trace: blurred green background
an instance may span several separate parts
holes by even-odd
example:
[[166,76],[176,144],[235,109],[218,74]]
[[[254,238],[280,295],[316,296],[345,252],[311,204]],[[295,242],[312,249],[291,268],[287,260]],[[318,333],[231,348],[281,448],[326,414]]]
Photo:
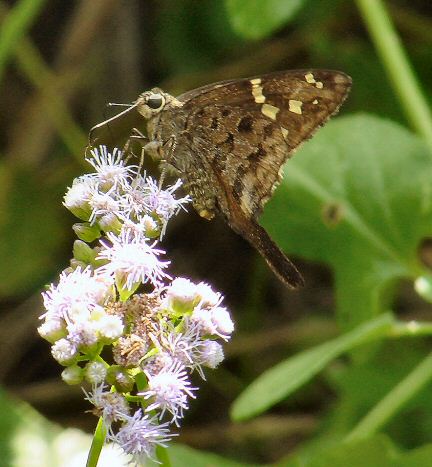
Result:
[[[174,263],[171,273],[209,282],[224,293],[237,325],[237,332],[227,348],[227,360],[219,370],[209,373],[180,430],[179,442],[238,461],[242,465],[269,463],[294,466],[397,465],[432,466],[432,387],[427,370],[421,384],[399,403],[377,429],[346,449],[340,444],[363,417],[413,371],[430,349],[430,304],[414,291],[411,281],[427,274],[432,261],[432,167],[427,118],[414,119],[422,113],[413,99],[411,115],[397,88],[406,86],[402,72],[386,64],[374,46],[365,15],[381,2],[333,0],[140,0],[42,1],[0,1],[0,376],[6,390],[15,397],[28,402],[49,419],[66,427],[78,427],[91,433],[97,419],[87,413],[80,388],[68,387],[59,378],[60,368],[50,357],[48,345],[37,335],[38,316],[42,313],[40,291],[68,265],[74,238],[71,226],[75,221],[62,205],[62,195],[75,177],[91,168],[83,162],[89,128],[115,113],[106,103],[130,103],[143,91],[155,85],[175,94],[215,81],[295,68],[340,69],[353,77],[353,89],[340,114],[286,165],[284,182],[262,218],[274,238],[291,256],[307,279],[305,288],[295,293],[284,288],[252,249],[220,220],[207,223],[190,210],[171,223],[163,245]],[[316,379],[312,373],[295,385],[307,384],[288,398],[280,397],[270,409],[251,420],[235,424],[230,418],[230,405],[255,378],[280,361],[370,321],[388,311],[404,323],[414,320],[425,323],[421,336],[387,339],[408,335],[406,328],[397,335],[397,325],[383,331],[380,339],[351,352],[352,343],[328,357]],[[423,105],[430,107],[432,92],[432,3],[428,0],[388,0],[386,6],[423,92]],[[204,461],[219,465],[232,465],[220,458]],[[3,441],[11,430],[2,425]],[[339,212],[340,218],[333,219],[328,212]],[[234,411],[238,420],[249,417]]]

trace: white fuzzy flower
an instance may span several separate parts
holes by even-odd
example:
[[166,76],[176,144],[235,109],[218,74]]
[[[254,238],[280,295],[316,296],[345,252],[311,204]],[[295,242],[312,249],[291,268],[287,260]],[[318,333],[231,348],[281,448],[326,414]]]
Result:
[[210,309],[205,309],[198,306],[194,310],[188,321],[197,327],[201,335],[218,336],[226,340],[228,340],[234,329],[234,324],[228,311],[225,307],[218,306]]
[[190,311],[197,299],[197,285],[185,278],[175,278],[166,289],[166,293],[162,305],[163,308],[170,308],[176,311]]
[[190,318],[188,319],[189,325],[195,326],[199,331],[201,336],[209,336],[217,334],[217,330],[212,318],[211,312],[207,309],[202,308],[200,307],[196,307],[193,312]]
[[74,343],[80,349],[85,348],[83,349],[89,348],[95,345],[98,341],[99,337],[94,327],[92,322],[89,320],[69,323],[67,327],[68,333],[68,340]]
[[94,385],[98,385],[104,382],[105,378],[107,374],[107,368],[102,362],[92,361],[85,366],[85,374],[86,380],[90,383]]
[[95,321],[93,322],[95,329],[99,334],[102,337],[111,341],[115,340],[123,334],[124,328],[123,322],[119,316],[105,314]]
[[51,284],[47,292],[42,293],[45,307],[47,311],[41,318],[54,319],[63,319],[69,324],[73,318],[71,316],[86,318],[89,308],[104,303],[111,293],[110,287],[112,282],[109,278],[94,274],[89,267],[83,270],[79,267],[72,272],[66,271],[61,273],[59,282],[57,286]]
[[156,417],[151,417],[145,414],[139,408],[133,416],[124,417],[125,422],[116,434],[110,429],[107,436],[108,440],[119,444],[124,451],[132,456],[132,462],[137,465],[146,465],[149,458],[155,461],[155,450],[157,446],[167,447],[167,443],[175,434],[169,433],[168,423],[159,423]]
[[101,145],[97,148],[91,150],[92,158],[85,158],[96,170],[96,174],[91,174],[97,180],[98,184],[102,190],[106,191],[119,186],[123,188],[128,186],[131,176],[135,174],[138,166],[126,165],[122,152],[116,147],[111,154],[106,147]]
[[158,182],[144,174],[136,176],[130,186],[125,189],[122,197],[123,203],[123,208],[128,217],[133,217],[139,219],[145,215],[157,215],[160,219],[163,225],[161,235],[162,236],[166,227],[168,220],[181,209],[185,209],[183,205],[191,201],[189,196],[178,199],[174,197],[174,193],[182,184],[180,179],[172,186],[165,189],[160,188]]
[[234,330],[234,324],[231,318],[230,314],[226,308],[218,306],[210,310],[212,322],[214,323],[215,327],[215,334],[216,334],[226,340],[230,338],[230,336]]
[[[174,329],[167,331],[158,335],[157,340],[153,335],[151,337],[155,346],[159,351],[158,355],[165,355],[170,357],[171,363],[169,363],[169,359],[166,359],[168,364],[171,368],[174,362],[180,363],[187,368],[194,370],[198,370],[201,376],[204,376],[200,367],[201,363],[200,358],[201,346],[203,341],[200,337],[200,330],[196,326],[187,324],[183,333],[176,332]],[[164,367],[169,371],[169,366]]]
[[157,223],[151,216],[147,215],[143,215],[139,220],[135,222],[128,218],[123,216],[122,219],[123,224],[122,227],[122,231],[130,231],[130,235],[137,237],[141,236],[147,238],[158,236],[159,228]]
[[157,257],[165,251],[154,248],[155,244],[149,245],[143,237],[139,236],[133,236],[130,231],[124,231],[119,237],[109,232],[107,236],[112,245],[110,246],[102,241],[103,248],[97,258],[110,261],[98,270],[114,277],[122,283],[126,289],[131,290],[138,284],[150,282],[155,286],[159,285],[159,281],[165,277],[170,277],[163,270],[171,263],[168,261],[162,261]]
[[181,209],[185,209],[183,205],[191,201],[189,196],[177,199],[176,199],[173,194],[182,184],[182,182],[179,178],[176,183],[170,187],[163,189],[161,189],[156,181],[149,177],[146,181],[147,183],[147,195],[144,199],[144,202],[148,210],[155,213],[166,222]]
[[55,360],[57,360],[60,364],[65,365],[72,363],[74,359],[78,354],[78,350],[76,345],[65,338],[63,338],[56,341],[52,347],[51,352]]
[[[88,202],[91,209],[91,214],[89,220],[92,223],[96,221],[100,218],[106,219],[108,215],[112,224],[113,218],[118,218],[121,214],[121,207],[120,202],[113,197],[111,192],[100,192],[99,190],[95,190],[89,195]],[[105,219],[105,224],[107,223]]]
[[221,302],[223,297],[220,293],[213,291],[210,285],[204,282],[200,282],[196,287],[196,293],[198,298],[200,302],[202,307],[212,307],[217,305]]
[[224,356],[223,349],[221,344],[215,341],[211,340],[202,341],[200,349],[200,363],[205,366],[209,368],[214,369],[224,360]]
[[40,336],[49,342],[52,343],[63,337],[66,337],[67,333],[66,332],[66,325],[64,320],[57,317],[50,319],[46,316],[45,322],[40,325],[37,330]]
[[85,175],[75,179],[71,187],[67,191],[64,197],[64,206],[80,219],[87,221],[90,217],[92,209],[89,204],[89,199],[96,189],[97,187],[96,181],[90,175]]
[[161,419],[166,411],[170,412],[172,416],[171,423],[179,424],[178,420],[183,417],[183,411],[188,408],[188,396],[194,398],[193,391],[199,389],[190,386],[187,373],[184,366],[180,364],[174,364],[171,368],[165,369],[155,375],[146,373],[148,380],[148,390],[138,394],[147,399],[152,399],[152,403],[145,410],[149,412],[157,409],[161,411],[160,416]]

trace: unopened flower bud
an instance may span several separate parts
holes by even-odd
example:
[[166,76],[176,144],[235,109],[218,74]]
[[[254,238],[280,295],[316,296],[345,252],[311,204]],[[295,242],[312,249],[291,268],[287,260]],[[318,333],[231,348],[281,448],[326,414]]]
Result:
[[197,286],[189,280],[185,278],[175,278],[168,288],[166,294],[166,306],[170,308],[175,312],[179,314],[183,314],[192,311],[196,302],[197,292],[196,294]]
[[98,385],[105,381],[107,373],[107,368],[102,362],[92,361],[85,366],[85,378],[89,383]]
[[82,368],[75,364],[76,365],[73,365],[69,366],[62,371],[61,376],[64,382],[69,385],[75,385],[80,384],[83,380],[84,372]]
[[52,344],[58,340],[62,338],[66,337],[67,334],[65,321],[61,319],[52,319],[46,318],[45,322],[37,329],[40,336]]
[[78,349],[73,343],[64,338],[63,338],[55,342],[51,349],[51,352],[55,360],[57,360],[60,364],[64,366],[68,366],[73,363],[78,354]]

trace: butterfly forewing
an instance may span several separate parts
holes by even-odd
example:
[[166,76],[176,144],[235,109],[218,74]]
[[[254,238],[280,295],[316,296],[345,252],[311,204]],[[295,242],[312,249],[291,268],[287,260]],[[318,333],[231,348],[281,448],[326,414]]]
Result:
[[257,216],[270,196],[280,177],[280,169],[286,160],[300,144],[311,136],[339,107],[349,91],[351,80],[347,75],[339,72],[323,70],[298,70],[276,73],[240,80],[223,82],[197,89],[180,96],[179,100],[184,102],[183,110],[187,115],[185,130],[191,132],[191,150],[211,163],[214,171],[220,175],[230,193],[247,215]]

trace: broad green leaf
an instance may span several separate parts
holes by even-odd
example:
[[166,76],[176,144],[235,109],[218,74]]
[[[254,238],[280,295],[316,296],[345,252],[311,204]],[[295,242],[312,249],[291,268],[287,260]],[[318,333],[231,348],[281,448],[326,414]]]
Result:
[[277,463],[277,467],[380,467],[430,467],[432,456],[432,445],[430,444],[405,452],[399,452],[391,439],[384,435],[378,435],[371,438],[357,442],[349,443],[340,442],[329,444],[317,450],[306,450],[299,454]]
[[[245,467],[246,465],[251,467],[258,466],[258,464],[245,463],[233,461],[212,453],[196,450],[184,445],[176,444],[169,447],[168,452],[172,467],[240,467]],[[264,465],[260,463],[260,467],[264,467]]]
[[336,119],[323,128],[286,164],[283,182],[265,212],[262,220],[281,247],[287,251],[313,260],[325,262],[333,268],[335,279],[338,317],[343,327],[349,328],[376,315],[386,308],[385,298],[390,286],[399,278],[415,278],[424,272],[417,258],[417,249],[421,239],[432,234],[432,158],[423,141],[398,124],[364,114]]
[[311,453],[306,453],[286,461],[278,463],[278,467],[373,467],[396,467],[395,460],[398,454],[396,449],[390,439],[382,435],[355,443],[345,443],[339,442],[333,445],[328,445],[317,452]]
[[432,462],[432,444],[428,444],[418,448],[410,451],[401,455],[395,462],[393,467],[429,467]]
[[228,16],[234,30],[240,35],[249,39],[259,39],[267,36],[293,18],[306,1],[304,0],[225,0]]
[[392,326],[393,320],[390,314],[385,314],[369,322],[362,324],[352,331],[325,343],[300,353],[280,363],[264,373],[251,384],[239,397],[233,404],[231,414],[234,420],[244,420],[260,413],[282,400],[309,380],[319,372],[332,360],[343,353],[363,343],[383,337]]

